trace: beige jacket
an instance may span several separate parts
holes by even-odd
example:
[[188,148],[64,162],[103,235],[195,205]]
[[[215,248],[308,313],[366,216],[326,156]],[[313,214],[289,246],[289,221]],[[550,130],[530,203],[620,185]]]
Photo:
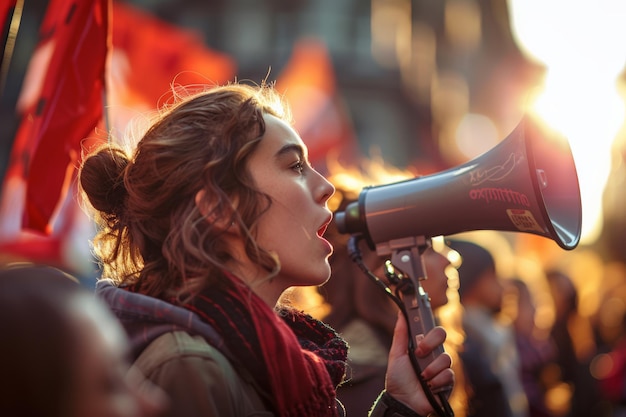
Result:
[[249,417],[256,416],[268,417],[274,415],[265,405],[257,387],[253,383],[251,376],[237,371],[222,353],[209,344],[200,336],[192,336],[185,332],[179,331],[164,334],[153,341],[136,360],[133,366],[152,382],[164,389],[170,398],[170,405],[167,417]]

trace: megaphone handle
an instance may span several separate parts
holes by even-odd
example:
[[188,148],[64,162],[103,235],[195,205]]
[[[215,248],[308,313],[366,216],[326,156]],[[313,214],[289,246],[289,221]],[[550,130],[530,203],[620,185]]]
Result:
[[[436,326],[428,295],[423,289],[420,280],[426,278],[422,255],[431,243],[430,238],[416,237],[389,242],[382,248],[385,252],[390,249],[391,257],[392,272],[394,277],[394,282],[398,285],[395,297],[387,286],[368,270],[362,261],[358,249],[358,238],[353,235],[348,241],[348,251],[352,259],[365,271],[367,276],[371,278],[385,290],[391,297],[401,310],[408,323],[409,349],[414,349],[418,341],[416,336],[426,333]],[[447,391],[437,392],[437,399],[420,373],[438,356],[444,352],[443,346],[440,346],[426,358],[419,358],[411,351],[409,356],[412,366],[428,400],[437,415],[444,417],[454,417],[454,413],[447,399]],[[410,272],[410,275],[403,272],[396,273],[397,265],[402,265],[403,269]]]
[[[423,287],[421,285],[417,288],[403,293],[402,299],[407,313],[408,322],[416,347],[419,342],[416,338],[420,335],[424,335],[436,326],[434,316],[432,311],[428,294],[423,291]],[[420,366],[421,370],[425,369],[434,359],[444,352],[444,348],[440,345],[427,356],[416,358]]]
[[[426,334],[436,326],[428,295],[424,290],[421,284],[421,279],[427,279],[421,253],[430,245],[430,240],[423,240],[419,239],[414,241],[409,247],[399,248],[395,248],[392,253],[392,264],[403,272],[403,279],[410,281],[404,283],[404,287],[401,292],[401,297],[406,311],[408,323],[413,338],[413,344],[418,345],[417,336]],[[438,356],[444,352],[443,346],[439,346],[426,357],[420,358],[416,358],[422,370],[427,366]]]

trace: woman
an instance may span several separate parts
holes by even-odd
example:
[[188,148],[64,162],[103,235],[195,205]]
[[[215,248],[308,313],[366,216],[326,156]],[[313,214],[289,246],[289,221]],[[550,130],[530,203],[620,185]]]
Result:
[[15,264],[0,268],[0,331],[5,339],[0,344],[0,367],[2,374],[0,385],[0,415],[18,417],[132,417],[155,416],[164,409],[164,394],[151,385],[150,391],[139,391],[137,373],[128,374],[127,341],[122,328],[108,310],[74,279],[55,268],[25,264]]
[[[328,326],[299,311],[282,307],[278,300],[289,287],[323,284],[329,277],[332,246],[322,237],[333,216],[326,206],[335,188],[308,163],[306,146],[290,125],[289,113],[272,87],[235,84],[212,88],[186,97],[170,107],[146,132],[131,155],[112,145],[96,151],[84,160],[79,181],[102,229],[94,241],[94,250],[102,261],[105,280],[99,282],[98,291],[124,323],[135,345],[135,366],[170,394],[173,416],[234,416],[257,415],[298,416],[337,416],[341,411],[336,402],[335,388],[345,375],[346,343]],[[380,398],[378,412],[402,410],[403,415],[428,414],[432,409],[410,368],[406,347],[406,323],[398,321],[395,348],[391,351],[387,390]],[[441,387],[453,384],[450,358],[444,355],[423,372],[433,387]],[[423,356],[444,341],[446,334],[441,327],[428,334],[416,351]]]

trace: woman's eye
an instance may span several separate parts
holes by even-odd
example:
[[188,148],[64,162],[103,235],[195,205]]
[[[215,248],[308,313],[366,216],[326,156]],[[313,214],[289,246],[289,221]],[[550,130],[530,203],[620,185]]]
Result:
[[304,169],[304,163],[300,161],[296,163],[292,166],[292,169],[300,173],[300,174],[303,173]]

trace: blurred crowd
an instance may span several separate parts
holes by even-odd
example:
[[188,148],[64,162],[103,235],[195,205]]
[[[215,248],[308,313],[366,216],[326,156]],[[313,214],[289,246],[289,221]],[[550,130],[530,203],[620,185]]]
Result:
[[[582,293],[580,284],[568,272],[567,266],[541,269],[517,258],[505,239],[487,232],[473,232],[457,236],[432,238],[421,256],[425,269],[424,289],[429,296],[436,321],[447,329],[446,351],[453,357],[457,381],[449,400],[457,417],[574,417],[581,416],[618,417],[626,415],[626,319],[621,291],[626,280],[626,269],[608,268],[611,280],[605,295],[595,298],[596,314],[590,315],[585,308],[593,295]],[[126,342],[105,307],[90,296],[68,313],[64,306],[71,295],[85,296],[91,284],[79,281],[53,268],[24,265],[2,258],[0,320],[3,334],[20,332],[13,342],[2,344],[2,368],[5,375],[0,402],[0,415],[29,415],[12,413],[16,405],[58,402],[60,398],[76,398],[89,385],[64,384],[73,360],[114,361],[107,384],[117,384],[109,389],[118,394],[102,397],[112,403],[126,396],[121,414],[103,415],[154,415],[167,403],[160,392],[140,395],[133,390],[133,382],[124,381],[129,370],[123,356]],[[398,306],[354,264],[346,249],[347,237],[331,227],[326,235],[336,248],[331,258],[332,278],[323,286],[298,288],[288,294],[288,301],[328,323],[346,339],[350,347],[346,380],[337,390],[349,416],[366,416],[371,403],[364,401],[382,389]],[[359,249],[368,268],[385,283],[384,260],[363,243]],[[98,335],[106,349],[88,348],[94,357],[81,359],[85,345],[97,339],[90,332],[101,328],[106,336]],[[502,267],[502,248],[507,246],[516,272]],[[63,326],[50,320],[71,321],[76,313],[88,327]],[[341,200],[335,209],[340,211],[350,199],[339,189],[337,195]],[[32,356],[43,359],[32,366],[23,366]],[[75,337],[88,335],[91,341],[80,342]],[[45,355],[32,352],[45,344]],[[49,339],[46,329],[54,328],[56,334]]]

